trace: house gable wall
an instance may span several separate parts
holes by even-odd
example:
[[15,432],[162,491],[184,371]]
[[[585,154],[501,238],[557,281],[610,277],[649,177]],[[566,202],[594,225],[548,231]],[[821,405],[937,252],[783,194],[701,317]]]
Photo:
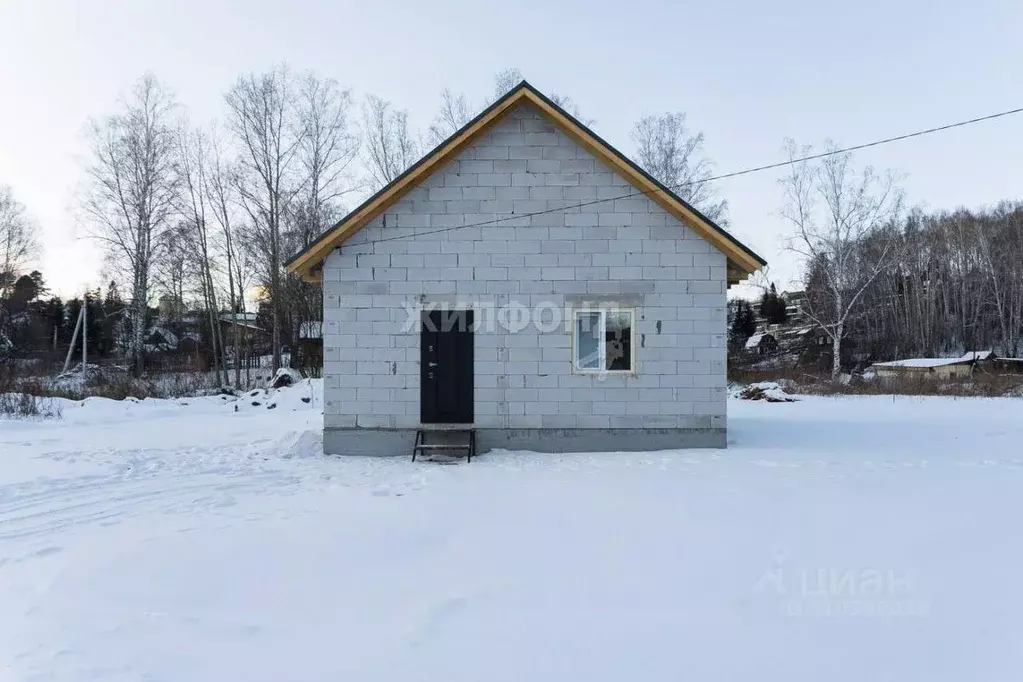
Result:
[[[700,429],[725,434],[726,256],[644,195],[580,205],[633,193],[637,190],[556,128],[536,110],[523,104],[334,252],[323,263],[325,429],[414,429],[420,420],[419,318],[408,324],[409,311],[424,303],[475,308],[479,327],[475,340],[475,422],[480,428],[506,430]],[[532,325],[510,332],[497,319],[503,307],[564,311],[583,302],[625,305],[636,309],[635,375],[601,377],[572,373],[570,327],[564,322],[551,332]],[[460,228],[501,218],[500,223]]]

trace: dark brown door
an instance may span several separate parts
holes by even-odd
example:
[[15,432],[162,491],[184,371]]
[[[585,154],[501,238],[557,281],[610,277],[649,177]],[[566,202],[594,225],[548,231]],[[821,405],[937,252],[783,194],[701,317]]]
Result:
[[426,423],[472,423],[474,419],[473,402],[474,377],[473,372],[473,310],[436,311],[423,312],[421,332],[421,422]]

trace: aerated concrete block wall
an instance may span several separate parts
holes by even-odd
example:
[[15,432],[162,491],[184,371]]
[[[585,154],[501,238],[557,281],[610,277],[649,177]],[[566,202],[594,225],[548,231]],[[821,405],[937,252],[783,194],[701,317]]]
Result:
[[[424,303],[476,309],[475,361],[475,417],[483,448],[496,445],[565,450],[646,449],[687,445],[724,447],[726,418],[726,256],[643,194],[586,205],[579,204],[640,192],[530,107],[522,105],[330,256],[324,266],[325,451],[338,453],[409,454],[420,415],[420,325],[408,322],[409,311]],[[563,323],[554,331],[541,331],[534,325],[510,332],[492,319],[503,306],[568,308],[586,303],[618,303],[636,309],[635,376],[598,376],[573,373],[570,325]],[[447,230],[500,218],[501,223]]]

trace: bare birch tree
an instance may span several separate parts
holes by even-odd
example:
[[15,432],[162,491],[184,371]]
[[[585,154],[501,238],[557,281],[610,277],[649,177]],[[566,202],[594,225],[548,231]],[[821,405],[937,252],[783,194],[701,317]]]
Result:
[[[825,330],[832,342],[832,376],[837,378],[841,369],[841,346],[847,332],[847,324],[864,294],[881,272],[891,267],[900,250],[901,238],[896,224],[902,205],[902,192],[896,187],[897,178],[891,171],[879,176],[869,167],[857,175],[852,166],[851,154],[833,154],[814,163],[797,160],[813,153],[810,147],[798,148],[790,139],[786,145],[791,162],[788,175],[782,179],[786,200],[782,213],[795,229],[788,248],[804,258],[807,266],[808,290],[822,291],[824,296],[807,298],[806,313]],[[868,258],[864,252],[868,242],[872,252]]]
[[38,245],[32,223],[26,214],[25,207],[15,199],[9,186],[0,185],[0,298],[4,298],[17,279],[18,274],[29,259],[38,254]]
[[1004,355],[1013,357],[1018,353],[1020,333],[1023,326],[1023,215],[1013,207],[1003,204],[995,208],[991,221],[975,221],[975,242],[980,254],[987,283],[988,302],[997,321],[997,329]]
[[297,205],[301,214],[297,222],[300,242],[292,248],[303,248],[313,241],[325,227],[337,217],[344,197],[357,189],[353,171],[360,147],[358,132],[350,117],[352,98],[350,91],[341,89],[336,80],[320,79],[310,72],[302,78],[299,85],[298,122],[298,171],[303,175]]
[[179,153],[182,185],[181,212],[186,218],[188,244],[192,246],[190,253],[199,289],[207,315],[213,352],[213,367],[218,388],[229,382],[225,370],[221,373],[224,357],[219,318],[219,308],[214,274],[213,253],[215,239],[207,212],[210,203],[207,190],[210,180],[210,149],[209,138],[202,130],[189,128],[186,122],[179,131]]
[[490,102],[495,101],[503,96],[524,80],[522,72],[517,68],[507,68],[498,72],[494,78],[494,89],[493,96]]
[[366,99],[363,109],[363,132],[365,155],[364,161],[374,189],[378,189],[395,179],[418,159],[420,152],[420,147],[408,128],[407,112],[403,110],[395,110],[389,102],[369,94]]
[[586,126],[592,126],[596,120],[590,118],[584,117],[580,108],[576,102],[569,96],[561,93],[553,92],[548,96],[553,102],[566,112]]
[[[491,96],[484,98],[482,106],[477,106],[463,94],[457,94],[448,88],[441,92],[442,104],[429,129],[429,142],[433,145],[439,144],[463,127],[481,111],[505,95],[523,81],[522,72],[516,68],[506,68],[495,74],[493,82],[494,88]],[[552,92],[550,99],[567,112],[587,125],[592,125],[592,120],[583,119],[579,108],[569,96]]]
[[109,262],[131,282],[131,300],[128,311],[131,328],[129,348],[134,373],[139,376],[143,369],[143,346],[147,309],[151,291],[151,275],[161,235],[170,225],[174,214],[174,204],[179,185],[176,137],[172,123],[175,101],[152,75],[143,76],[123,103],[121,112],[91,125],[91,159],[86,169],[88,186],[82,202],[83,213],[91,226],[91,234],[105,245]]
[[727,200],[717,199],[714,188],[707,180],[711,175],[712,164],[704,154],[704,136],[702,132],[693,132],[686,126],[686,114],[679,112],[644,117],[635,124],[631,136],[636,146],[638,163],[649,173],[713,221],[722,225],[727,225]]
[[242,205],[250,217],[251,229],[246,242],[260,254],[261,273],[272,308],[272,360],[274,372],[281,367],[283,300],[282,293],[284,252],[282,234],[295,192],[292,171],[300,141],[295,132],[294,118],[295,114],[291,75],[286,67],[280,66],[269,72],[259,75],[252,74],[239,79],[226,96],[230,124],[239,145],[238,188]]
[[[352,97],[349,91],[341,89],[336,81],[317,77],[309,72],[299,82],[298,112],[299,138],[296,171],[300,176],[300,187],[293,205],[291,229],[286,236],[287,253],[291,255],[307,247],[341,214],[343,198],[355,189],[353,167],[359,153],[359,137],[350,118]],[[301,348],[300,341],[302,324],[322,320],[322,288],[316,284],[311,284],[294,275],[286,277],[286,297],[293,352],[291,357],[292,367],[302,367],[303,357],[296,350]]]
[[442,93],[442,104],[429,129],[429,137],[432,145],[438,145],[461,128],[473,118],[474,114],[473,108],[464,94],[455,95],[450,89],[445,89]]
[[233,362],[236,388],[241,386],[241,339],[238,313],[243,312],[248,270],[245,251],[239,248],[237,235],[240,229],[235,209],[237,202],[236,190],[238,183],[235,172],[224,158],[223,146],[215,131],[210,139],[209,170],[205,177],[205,192],[213,219],[219,227],[221,238],[216,240],[223,258],[223,275],[226,275],[232,328]]
[[439,144],[467,124],[477,113],[502,97],[523,80],[521,71],[516,68],[507,68],[497,73],[494,78],[494,88],[492,96],[485,99],[482,106],[477,107],[463,94],[457,94],[447,88],[441,92],[441,106],[432,123],[429,130],[429,137],[431,144],[435,145]]
[[184,303],[191,285],[193,265],[192,240],[191,230],[186,221],[178,220],[161,232],[157,251],[160,257],[154,260],[151,276],[153,293],[163,293],[171,298],[172,304],[168,320],[176,325],[181,325],[184,309]]

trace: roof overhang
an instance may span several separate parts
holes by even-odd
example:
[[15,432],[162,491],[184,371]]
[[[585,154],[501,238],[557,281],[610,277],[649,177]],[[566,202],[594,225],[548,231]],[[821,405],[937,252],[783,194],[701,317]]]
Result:
[[428,177],[472,143],[492,125],[520,104],[528,103],[552,120],[564,133],[647,195],[670,214],[689,226],[727,256],[727,281],[734,285],[766,265],[766,261],[610,145],[583,124],[529,84],[523,81],[408,169],[325,232],[286,264],[288,270],[311,282],[322,280],[322,265],[332,250],[383,213]]

